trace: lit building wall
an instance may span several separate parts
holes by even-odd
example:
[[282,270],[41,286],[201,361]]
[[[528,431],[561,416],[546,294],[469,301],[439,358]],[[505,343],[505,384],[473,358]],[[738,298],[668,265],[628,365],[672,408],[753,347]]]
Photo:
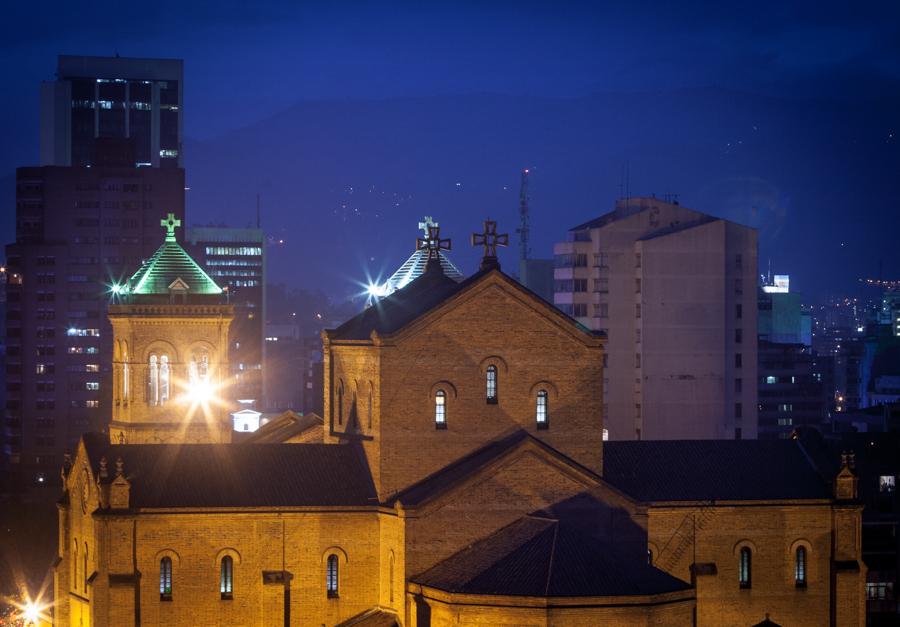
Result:
[[610,439],[756,438],[756,330],[757,324],[756,287],[757,251],[755,230],[653,198],[638,198],[617,202],[615,211],[569,231],[568,241],[555,244],[554,304],[589,328],[607,332],[607,369],[603,383],[606,424]]

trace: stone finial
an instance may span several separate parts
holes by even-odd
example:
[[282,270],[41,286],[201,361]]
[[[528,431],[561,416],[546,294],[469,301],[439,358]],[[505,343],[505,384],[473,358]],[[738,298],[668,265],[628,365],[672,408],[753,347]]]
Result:
[[104,455],[100,460],[99,474],[99,478],[102,479],[108,478],[107,459]]
[[124,462],[120,456],[116,461],[116,476],[110,485],[109,494],[109,507],[113,509],[128,509],[130,501],[130,483],[126,478],[124,474]]
[[834,481],[834,495],[837,500],[852,501],[858,499],[858,479],[854,471],[855,465],[855,455],[852,451],[848,453],[845,451],[841,453],[841,467]]
[[124,432],[120,431],[117,437],[118,443],[120,445],[124,445],[125,443],[125,436]]

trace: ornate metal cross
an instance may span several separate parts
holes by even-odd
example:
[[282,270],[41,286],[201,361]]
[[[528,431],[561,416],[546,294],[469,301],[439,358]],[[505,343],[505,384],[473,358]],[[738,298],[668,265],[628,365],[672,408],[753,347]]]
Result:
[[471,242],[473,246],[482,246],[484,249],[484,256],[482,262],[482,267],[497,265],[496,248],[499,246],[504,247],[508,246],[509,237],[508,234],[498,234],[496,230],[496,221],[489,220],[483,222],[484,229],[482,233],[473,233],[471,237]]
[[428,260],[434,259],[438,260],[440,256],[440,250],[451,250],[451,241],[449,238],[445,239],[440,239],[440,227],[436,225],[432,226],[429,224],[426,238],[417,238],[416,243],[416,250],[428,250]]
[[167,229],[167,235],[166,237],[167,241],[175,241],[175,229],[181,226],[182,223],[180,219],[176,219],[173,213],[170,212],[167,217],[161,220],[160,224]]

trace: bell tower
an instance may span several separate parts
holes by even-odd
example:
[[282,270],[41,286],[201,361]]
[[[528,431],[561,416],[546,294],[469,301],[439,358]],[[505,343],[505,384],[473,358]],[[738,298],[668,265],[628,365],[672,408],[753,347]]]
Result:
[[114,444],[230,442],[231,436],[230,409],[223,399],[222,389],[228,384],[228,336],[234,308],[225,302],[225,293],[176,241],[175,230],[181,223],[171,213],[160,223],[166,230],[165,240],[160,247],[125,284],[112,287],[114,303],[109,306],[109,317],[113,330],[113,411],[109,437]]

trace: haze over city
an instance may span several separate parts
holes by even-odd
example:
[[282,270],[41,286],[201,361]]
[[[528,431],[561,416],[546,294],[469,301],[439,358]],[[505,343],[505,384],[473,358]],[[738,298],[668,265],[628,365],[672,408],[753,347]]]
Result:
[[[550,256],[553,241],[567,228],[610,210],[616,196],[676,194],[685,205],[760,229],[760,270],[788,273],[808,300],[859,292],[859,277],[895,278],[900,256],[894,243],[900,162],[900,8],[884,1],[859,5],[763,2],[727,10],[696,3],[674,7],[649,3],[569,3],[564,7],[532,2],[428,4],[225,3],[190,5],[165,1],[152,6],[93,3],[89,6],[58,4],[34,21],[26,5],[9,6],[2,30],[7,51],[2,62],[9,97],[0,102],[5,131],[0,156],[3,202],[10,206],[14,166],[36,161],[38,79],[51,80],[57,53],[185,58],[185,158],[190,223],[252,224],[259,193],[266,233],[284,245],[270,247],[270,281],[322,290],[341,300],[367,277],[388,274],[410,253],[420,216],[433,214],[455,240],[453,258],[470,271],[477,264],[477,252],[464,245],[468,232],[489,215],[508,231],[517,225],[518,170],[530,166],[534,255]],[[13,213],[4,211],[1,233],[10,240]]]

